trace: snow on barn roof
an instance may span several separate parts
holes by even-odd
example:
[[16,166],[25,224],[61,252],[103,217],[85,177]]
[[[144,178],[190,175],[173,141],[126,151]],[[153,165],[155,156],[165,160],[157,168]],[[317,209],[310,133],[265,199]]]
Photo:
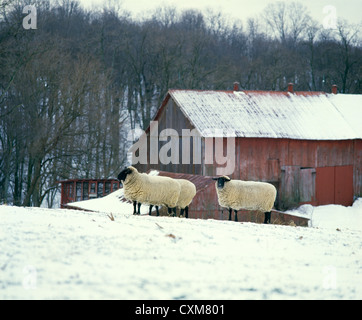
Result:
[[331,95],[330,98],[331,102],[335,105],[336,108],[351,126],[356,133],[357,133],[360,138],[362,137],[362,95],[350,94],[338,94],[336,95]]
[[215,130],[223,130],[222,136],[227,136],[229,131],[238,137],[285,138],[309,140],[337,140],[362,139],[362,128],[360,119],[362,119],[362,95],[330,94],[322,92],[298,92],[254,91],[225,91],[169,90],[169,94],[185,115],[200,133],[204,137],[218,136]]

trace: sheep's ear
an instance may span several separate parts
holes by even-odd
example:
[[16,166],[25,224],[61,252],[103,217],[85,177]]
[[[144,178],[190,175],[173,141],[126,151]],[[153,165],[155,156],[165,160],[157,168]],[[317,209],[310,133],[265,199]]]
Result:
[[231,181],[231,178],[227,176],[225,176],[223,177],[225,181]]
[[138,172],[138,171],[135,167],[131,166],[130,166],[126,169],[128,169],[128,173],[131,173]]
[[218,180],[217,176],[216,178],[214,177],[211,179],[217,181]]
[[130,168],[127,168],[126,170],[126,174],[130,174],[134,171]]
[[132,173],[132,170],[126,167],[125,169],[120,172],[117,178],[120,181],[125,180],[127,176],[127,175]]

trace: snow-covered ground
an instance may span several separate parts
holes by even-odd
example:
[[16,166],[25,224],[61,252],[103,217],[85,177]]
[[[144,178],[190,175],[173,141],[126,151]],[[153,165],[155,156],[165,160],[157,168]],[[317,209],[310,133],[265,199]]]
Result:
[[[92,212],[58,209],[29,208],[0,206],[0,299],[362,299],[362,198],[358,199],[351,208],[332,205],[318,207],[304,206],[294,214],[309,215],[312,224],[310,228],[210,220],[200,220],[168,217],[132,216],[132,204],[120,204],[116,193],[102,200],[83,203],[100,212]],[[113,213],[114,222],[106,215]]]

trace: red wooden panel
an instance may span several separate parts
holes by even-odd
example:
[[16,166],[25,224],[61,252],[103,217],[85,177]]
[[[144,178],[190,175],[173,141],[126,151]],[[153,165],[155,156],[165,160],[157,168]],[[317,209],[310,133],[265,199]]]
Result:
[[316,197],[318,205],[330,204],[334,203],[334,186],[335,180],[334,167],[318,167],[320,168],[316,168]]
[[358,196],[362,196],[362,140],[355,140],[354,143],[354,163],[353,161],[354,173],[353,181],[354,185],[354,195]]
[[69,181],[71,182],[62,182],[61,201],[61,207],[66,204],[75,200],[75,182],[73,181]]
[[339,166],[335,167],[335,202],[333,203],[340,204],[346,206],[351,206],[353,201],[353,166],[352,165],[348,166]]

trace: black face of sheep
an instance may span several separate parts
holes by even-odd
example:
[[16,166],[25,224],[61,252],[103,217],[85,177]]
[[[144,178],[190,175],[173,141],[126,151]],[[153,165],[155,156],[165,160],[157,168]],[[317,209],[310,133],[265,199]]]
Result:
[[127,176],[127,175],[132,173],[132,170],[130,168],[126,168],[120,172],[117,178],[118,178],[119,181],[125,181],[125,180]]
[[231,181],[231,179],[230,178],[226,176],[222,176],[222,177],[215,178],[211,178],[216,181],[217,181],[217,188],[222,189],[224,186],[225,182]]

